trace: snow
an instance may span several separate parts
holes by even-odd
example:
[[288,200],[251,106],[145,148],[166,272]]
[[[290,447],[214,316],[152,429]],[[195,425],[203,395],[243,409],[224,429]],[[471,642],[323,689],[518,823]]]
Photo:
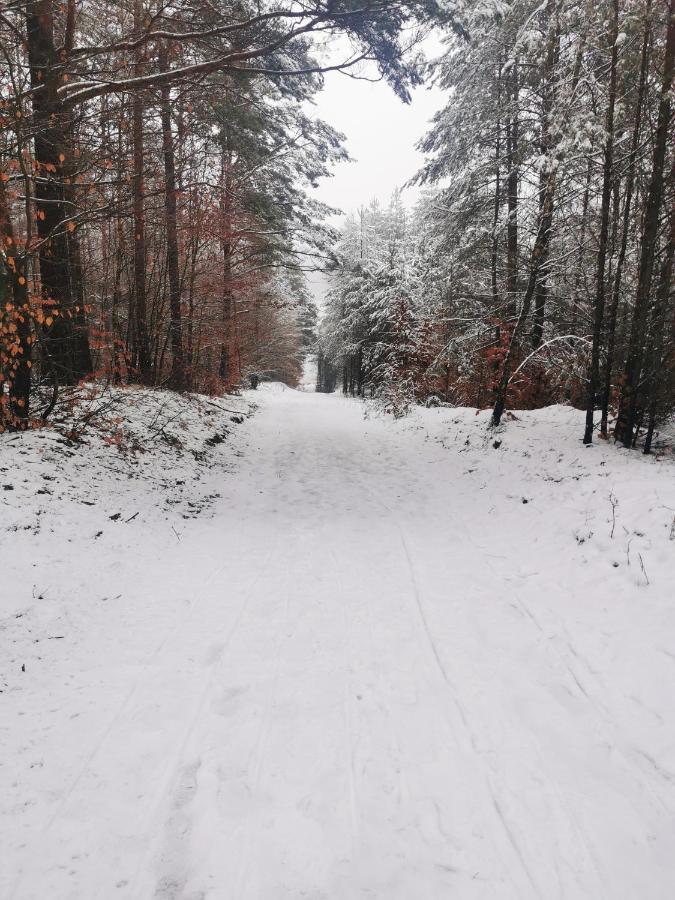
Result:
[[318,364],[316,355],[312,354],[306,357],[303,363],[303,368],[302,375],[298,389],[305,391],[314,391],[316,387],[318,368]]
[[[181,400],[159,392],[120,392],[119,402],[135,403],[120,449],[103,432],[87,433],[88,448],[70,447],[53,431],[0,439],[1,516],[0,653],[0,896],[18,900],[152,900],[209,900],[507,898],[671,898],[675,874],[675,601],[675,481],[671,457],[648,458],[607,445],[581,446],[582,415],[563,406],[518,414],[495,433],[486,432],[488,411],[418,409],[397,423],[356,401],[265,385],[239,398]],[[257,412],[234,424],[229,409],[246,413]],[[226,440],[206,446],[214,431]]]

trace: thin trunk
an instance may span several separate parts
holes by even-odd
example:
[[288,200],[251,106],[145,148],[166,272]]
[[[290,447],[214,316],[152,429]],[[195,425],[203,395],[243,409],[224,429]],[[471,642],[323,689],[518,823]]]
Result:
[[575,275],[573,304],[570,325],[570,329],[573,333],[577,323],[577,318],[580,296],[584,255],[585,249],[586,234],[588,223],[588,215],[592,166],[590,157],[587,162],[585,186],[582,203],[582,208],[581,229],[579,241],[579,249],[577,257],[577,270]]
[[[30,371],[31,367],[32,336],[25,263],[25,256],[18,252],[10,214],[9,203],[4,181],[0,177],[0,239],[2,246],[0,253],[0,351],[0,429],[26,427],[29,414],[31,379]],[[5,387],[5,380],[8,392],[8,420],[4,416],[2,391]],[[10,343],[13,349],[6,352]]]
[[508,315],[515,319],[517,308],[518,276],[518,201],[519,179],[519,116],[518,112],[519,96],[519,85],[518,64],[516,60],[513,65],[510,81],[510,109],[506,135],[507,147],[507,208],[508,214],[507,233],[506,289],[508,301]]
[[[491,282],[493,307],[496,313],[499,308],[499,296],[497,271],[498,253],[498,234],[499,214],[501,202],[501,120],[498,113],[497,120],[497,131],[495,141],[495,185],[492,230],[491,265]],[[499,111],[501,104],[501,64],[497,76],[497,91],[496,106]],[[497,346],[500,341],[500,329],[498,324],[496,329],[495,340]]]
[[521,308],[509,345],[503,364],[501,378],[496,391],[495,403],[491,420],[491,427],[499,426],[506,404],[506,399],[515,353],[520,343],[520,339],[529,315],[538,280],[541,261],[545,259],[546,249],[548,245],[553,214],[556,179],[555,170],[549,173],[540,223],[531,256],[530,273]]
[[236,380],[235,365],[236,353],[234,303],[232,288],[232,254],[233,250],[232,237],[232,162],[228,139],[226,136],[221,158],[221,249],[223,260],[222,328],[223,332],[219,369],[219,377],[229,384]]
[[[132,198],[134,234],[134,276],[133,311],[135,363],[142,381],[151,381],[151,363],[147,319],[146,270],[145,213],[144,195],[145,191],[144,168],[143,100],[141,92],[136,92],[132,99],[132,125],[133,165]],[[136,52],[133,70],[135,78],[141,77],[145,69],[143,56],[145,51],[139,48]],[[142,15],[141,0],[134,0],[134,33],[139,34],[142,27]]]
[[75,223],[72,219],[74,208],[65,184],[72,161],[71,117],[63,108],[58,92],[63,76],[63,65],[54,43],[53,3],[49,0],[34,0],[26,5],[26,33],[33,102],[34,151],[38,176],[35,187],[36,227],[40,245],[39,257],[41,292],[45,316],[49,316],[51,324],[44,329],[43,344],[60,383],[73,383],[91,371],[91,359],[83,308],[77,309],[77,290],[73,290],[73,278],[78,279],[78,263],[73,258],[73,250],[76,246]]
[[664,189],[664,172],[666,153],[668,148],[673,77],[675,66],[675,0],[669,0],[667,33],[663,64],[663,76],[654,146],[652,170],[644,213],[637,288],[625,373],[616,432],[617,437],[627,449],[633,445],[639,409],[640,378],[643,369],[645,328],[647,321],[655,261],[658,245],[659,215]]
[[[172,361],[169,385],[176,390],[184,390],[185,380],[182,328],[179,264],[179,252],[177,226],[177,199],[174,144],[171,120],[170,85],[164,85],[161,89],[161,116],[163,147],[165,186],[165,209],[167,252],[167,275],[169,291],[170,321],[169,326]],[[167,67],[166,53],[162,55],[160,66]]]
[[[547,51],[544,67],[542,103],[541,148],[542,156],[550,165],[553,159],[552,151],[554,143],[552,114],[555,94],[554,77],[558,55],[559,39],[558,26],[551,27],[547,44]],[[537,275],[534,294],[534,313],[531,341],[534,351],[542,344],[545,316],[545,307],[548,290],[548,260],[550,241],[548,233],[541,245],[541,253],[537,266]],[[548,201],[549,174],[545,167],[540,174],[538,221],[543,221],[546,215],[545,208]],[[555,9],[554,0],[549,0],[547,7],[547,14],[552,17]]]
[[[521,337],[531,310],[532,302],[540,279],[542,266],[546,263],[551,234],[557,178],[557,169],[553,151],[555,142],[551,131],[550,112],[553,107],[553,96],[550,100],[549,118],[544,123],[544,135],[543,142],[546,153],[544,172],[545,179],[540,196],[538,224],[535,240],[530,259],[530,270],[528,280],[519,315],[515,325],[503,363],[501,377],[495,392],[495,400],[490,424],[493,428],[499,425],[505,408],[509,383],[515,356],[520,346]],[[551,83],[557,54],[560,36],[559,23],[554,0],[549,0],[547,11],[549,18],[549,29],[547,41],[547,48],[542,78],[545,83]]]
[[608,427],[609,407],[616,341],[617,318],[621,293],[622,274],[627,250],[636,172],[636,163],[639,146],[644,99],[649,65],[649,50],[651,38],[651,26],[650,17],[651,0],[648,0],[645,11],[646,22],[641,55],[641,60],[629,162],[624,189],[625,196],[620,246],[614,275],[607,329],[607,352],[601,403],[601,436],[608,438]]
[[605,123],[605,139],[603,151],[603,174],[600,228],[597,263],[593,337],[589,378],[585,428],[583,441],[586,445],[592,443],[596,397],[600,383],[600,360],[605,302],[605,270],[609,233],[610,215],[612,195],[614,143],[614,119],[616,96],[618,50],[617,46],[619,9],[617,0],[612,0],[608,39],[611,49],[606,118]]
[[[662,386],[659,379],[663,366],[663,352],[665,320],[671,288],[673,264],[675,253],[675,191],[671,197],[670,221],[668,239],[661,266],[655,304],[652,313],[649,340],[647,375],[645,388],[649,418],[648,431],[645,439],[644,454],[650,453],[653,434],[656,423]],[[671,164],[670,183],[675,184],[675,154]]]

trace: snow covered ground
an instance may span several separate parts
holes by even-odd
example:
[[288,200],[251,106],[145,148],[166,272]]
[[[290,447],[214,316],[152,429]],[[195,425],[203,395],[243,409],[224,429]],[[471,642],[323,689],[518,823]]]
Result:
[[[137,409],[130,433],[119,428],[79,449],[50,431],[0,440],[0,895],[8,900],[357,900],[588,898],[672,900],[675,882],[675,469],[671,458],[650,459],[606,445],[581,446],[581,414],[561,407],[519,414],[496,435],[485,432],[487,413],[444,409],[417,410],[404,422],[383,419],[357,402],[266,385],[255,394],[184,406],[169,395],[127,394]],[[259,411],[240,422],[253,401]]]

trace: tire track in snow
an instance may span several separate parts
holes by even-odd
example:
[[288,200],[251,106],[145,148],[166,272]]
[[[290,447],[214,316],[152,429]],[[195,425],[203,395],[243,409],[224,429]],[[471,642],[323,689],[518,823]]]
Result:
[[[421,623],[437,667],[448,690],[474,752],[474,759],[478,760],[484,770],[486,769],[474,732],[470,725],[463,705],[459,699],[456,686],[442,661],[438,648],[431,631],[421,598],[418,582],[408,543],[398,520],[393,517],[398,528],[410,576],[416,606]],[[522,848],[498,801],[495,789],[489,774],[484,771],[484,780],[499,821],[510,844],[514,851],[521,868],[536,897],[543,896],[535,880]]]
[[[555,656],[561,666],[569,675],[577,687],[581,696],[597,716],[606,744],[620,756],[627,765],[629,774],[634,778],[638,787],[647,790],[664,812],[672,817],[674,809],[665,802],[660,791],[653,786],[651,775],[647,775],[642,760],[647,762],[651,769],[659,778],[659,783],[666,782],[670,788],[675,788],[675,774],[663,770],[652,757],[636,745],[630,744],[623,748],[617,733],[618,726],[607,706],[596,697],[592,696],[583,684],[566,655],[551,638],[563,633],[562,639],[570,654],[585,666],[592,675],[592,670],[582,656],[577,653],[564,627],[560,625],[553,636],[548,635],[539,621],[519,595],[514,596],[523,613],[535,627],[540,635],[548,640],[546,646]],[[638,778],[635,769],[642,777]]]
[[[162,788],[158,789],[154,805],[144,827],[144,837],[156,830],[159,823],[166,821],[166,813],[174,794],[169,789],[169,785],[176,782],[179,774],[183,771],[183,760],[198,722],[202,716],[208,699],[211,696],[216,674],[221,668],[226,654],[246,612],[249,607],[256,588],[268,572],[270,562],[279,548],[279,541],[275,546],[269,550],[261,566],[249,586],[224,643],[211,663],[208,678],[200,695],[195,711],[184,733],[177,752],[170,765]],[[139,863],[132,883],[137,900],[144,900],[147,895],[143,893],[143,886],[138,882],[147,875],[150,862],[157,850],[157,841],[152,843]],[[226,568],[227,563],[216,570],[221,572]]]
[[[573,681],[579,693],[597,717],[597,725],[603,735],[606,745],[620,757],[626,766],[627,775],[632,779],[640,792],[647,792],[664,813],[671,817],[675,814],[675,799],[669,804],[663,798],[664,785],[668,786],[668,792],[672,794],[675,787],[675,773],[664,770],[634,742],[624,740],[621,727],[606,700],[610,692],[607,685],[600,679],[585,655],[578,651],[562,619],[548,604],[544,607],[550,620],[545,628],[527,604],[518,595],[513,594],[521,610],[546,642],[547,652],[551,653]],[[499,540],[504,541],[504,556],[509,559],[518,559],[519,549],[507,533],[499,533]],[[544,583],[545,594],[559,592],[559,586],[548,581]],[[585,671],[587,677],[581,678],[578,666]],[[621,700],[631,699],[622,693]]]
[[[364,591],[361,610],[364,614],[368,643],[368,669],[375,677],[377,707],[383,718],[383,724],[386,729],[387,757],[378,761],[386,763],[386,768],[379,775],[390,775],[397,785],[397,812],[411,809],[410,802],[413,795],[410,786],[410,776],[394,722],[396,718],[387,697],[391,692],[391,687],[385,677],[384,667],[378,661],[380,656],[375,641],[375,619],[369,591]],[[356,764],[354,737],[351,724],[347,721],[346,728],[350,745],[348,749],[349,759],[348,769],[350,784],[356,806],[355,813],[359,820],[363,818],[363,823],[357,821],[356,825],[359,842],[355,849],[363,855],[370,846],[361,842],[368,839],[373,826],[368,820],[367,812],[363,817],[359,808],[361,792],[358,786],[360,779]],[[352,597],[354,592],[346,587],[341,574],[342,568],[333,549],[328,547],[335,569],[335,577],[340,587],[340,593],[343,598]],[[431,871],[419,871],[419,875],[425,879],[425,885],[418,884],[419,896],[431,897],[435,894]],[[352,713],[354,709],[352,684],[349,675],[346,680],[346,701]],[[443,832],[440,809],[435,805],[439,833],[447,841],[447,835]],[[346,610],[343,604],[345,635],[350,631]],[[368,719],[375,727],[377,723],[369,715]],[[401,822],[400,830],[410,827]],[[455,873],[454,869],[447,867],[447,871]],[[363,886],[363,891],[370,893],[369,889]],[[357,862],[357,856],[353,855],[353,862]],[[343,469],[347,464],[343,457]],[[346,711],[346,719],[351,715]],[[367,733],[372,736],[372,730]]]
[[[280,683],[279,674],[281,666],[282,650],[288,639],[288,629],[290,604],[289,595],[285,592],[284,628],[282,636],[278,639],[275,650],[275,659],[271,693],[268,699],[262,718],[251,765],[253,778],[249,793],[254,800],[259,791],[269,736],[271,719],[277,705]],[[239,866],[235,880],[236,889],[233,897],[240,898],[245,897],[243,890],[250,866],[251,848],[253,838],[254,826],[259,825],[260,813],[260,808],[254,814],[249,807],[247,811],[244,827],[244,841],[241,849]]]
[[[59,802],[57,808],[34,841],[28,858],[32,860],[41,857],[37,847],[45,842],[65,813],[68,806],[83,781],[93,770],[96,759],[103,753],[107,743],[113,736],[116,728],[132,707],[134,701],[148,685],[148,673],[154,668],[154,664],[171,640],[191,624],[197,611],[203,604],[206,591],[200,591],[190,607],[158,645],[102,735],[88,755],[80,771]],[[155,811],[161,807],[161,802],[173,777],[180,766],[181,757],[196,722],[203,709],[216,669],[229,645],[257,585],[269,568],[269,564],[278,547],[278,543],[268,551],[261,567],[256,573],[245,590],[243,601],[238,609],[227,637],[217,656],[212,660],[206,685],[199,695],[195,712],[190,718],[188,726],[181,734],[178,753],[174,755],[166,773],[161,779],[159,788],[155,792],[150,812],[143,827],[141,841],[145,841],[151,829]],[[18,873],[12,888],[11,899],[18,898],[26,880],[33,872],[24,868]],[[138,866],[130,884],[123,885],[130,890],[134,890],[134,885],[142,873],[145,856]],[[203,583],[205,587],[226,566],[218,565]],[[63,865],[63,860],[52,860],[54,869]],[[130,808],[129,813],[133,819],[134,810]]]
[[[343,576],[346,565],[338,560],[329,543],[326,548],[330,556],[342,608],[345,683],[343,705],[344,729],[347,743],[344,766],[349,784],[349,810],[353,865],[363,864],[382,842],[381,826],[376,827],[371,817],[373,812],[383,814],[387,804],[396,799],[396,808],[389,811],[388,820],[396,829],[396,837],[410,826],[394,817],[412,809],[409,771],[406,766],[395,722],[396,717],[387,698],[391,691],[374,637],[375,619],[369,590],[362,591],[359,580],[347,585]],[[331,442],[332,465],[327,473],[322,463],[322,475],[339,474],[339,483],[334,487],[345,500],[348,510],[364,511],[363,487],[353,471],[353,460],[345,448],[343,435],[342,440]],[[356,662],[356,677],[363,675],[369,681],[372,677],[372,697],[375,707],[370,711],[366,704],[353,704],[354,688],[350,675],[349,653],[350,633],[357,643],[367,637],[368,644],[363,653],[366,662]],[[363,738],[380,740],[383,752],[372,758],[370,754],[364,759],[364,766],[376,761],[375,780],[367,771],[359,772],[357,749],[361,738],[354,731],[354,715],[364,719]],[[314,432],[303,437],[303,456],[311,455],[310,470],[315,458],[325,460],[324,436],[319,443]],[[434,896],[431,872],[419,870],[418,877],[424,877],[425,885],[419,884],[420,896]],[[351,609],[356,618],[350,619],[347,609]],[[364,883],[362,891],[371,893]],[[297,464],[303,464],[303,459],[294,459]],[[302,479],[298,484],[305,491]]]
[[[377,502],[388,511],[399,535],[409,575],[417,617],[434,661],[435,667],[448,691],[473,750],[473,758],[479,762],[484,771],[483,780],[491,801],[491,806],[496,814],[495,818],[503,832],[527,881],[538,898],[543,896],[534,878],[521,847],[498,802],[493,785],[478,747],[475,735],[469,723],[465,710],[458,697],[456,686],[449,676],[431,631],[422,600],[415,569],[405,532],[395,513],[388,504],[384,501],[366,484],[362,482],[361,486]],[[446,722],[451,734],[455,730],[446,718]],[[505,868],[511,879],[510,867]],[[512,887],[519,891],[514,882]]]
[[[347,618],[346,606],[342,604],[345,651],[345,658],[350,660],[346,668],[346,673],[344,691],[344,711],[345,727],[347,738],[347,745],[350,816],[350,833],[352,857],[354,857],[360,829],[358,793],[356,787],[355,758],[355,742],[353,728],[353,688],[351,674],[351,660],[352,656],[351,645],[348,637],[349,629]],[[340,587],[340,593],[343,597],[347,596],[340,573],[340,566],[333,549],[329,545],[328,549],[334,568],[334,576],[337,583]]]
[[43,833],[48,831],[61,814],[64,807],[78,786],[81,780],[90,768],[91,764],[118,722],[127,710],[142,686],[146,683],[148,674],[164,648],[177,634],[190,624],[205,595],[205,588],[211,583],[215,576],[224,570],[228,563],[216,567],[203,582],[202,590],[196,593],[196,599],[178,616],[176,621],[152,652],[143,666],[139,675],[85,760],[80,770],[59,800],[52,814],[47,821],[43,829]]

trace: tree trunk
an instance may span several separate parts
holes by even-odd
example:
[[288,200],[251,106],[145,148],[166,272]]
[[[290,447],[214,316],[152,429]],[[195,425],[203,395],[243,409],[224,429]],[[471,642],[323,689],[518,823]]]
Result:
[[633,445],[637,422],[640,381],[644,358],[644,339],[649,307],[653,273],[658,244],[659,215],[664,189],[664,172],[666,153],[668,148],[671,107],[671,96],[675,63],[675,0],[669,0],[667,33],[663,65],[663,76],[654,146],[652,170],[644,213],[637,288],[625,373],[615,437],[628,449]]
[[[497,119],[495,145],[495,182],[492,229],[491,264],[491,282],[493,307],[496,314],[499,309],[499,296],[497,266],[498,260],[498,236],[499,214],[501,202],[501,119],[498,112]],[[501,62],[497,73],[496,104],[497,110],[501,109]],[[495,342],[498,347],[500,341],[500,330],[498,325],[496,331]]]
[[608,438],[608,427],[609,407],[616,341],[617,318],[621,292],[622,277],[629,237],[632,203],[635,181],[636,163],[639,146],[642,120],[642,113],[649,62],[649,49],[651,37],[651,25],[650,18],[651,0],[647,1],[645,12],[646,21],[641,56],[640,72],[638,84],[629,162],[624,189],[625,198],[623,211],[621,240],[612,287],[612,294],[607,329],[607,352],[601,403],[601,436]]
[[[545,100],[546,118],[543,124],[543,135],[542,142],[546,155],[539,201],[538,226],[534,244],[531,254],[529,276],[519,315],[509,343],[509,347],[503,361],[501,377],[495,393],[495,400],[490,425],[495,428],[499,425],[504,411],[514,358],[520,345],[520,339],[530,312],[541,274],[541,268],[546,263],[551,232],[557,176],[557,165],[554,159],[554,141],[552,133],[550,117],[553,106],[553,94],[547,94]],[[546,54],[542,76],[546,92],[550,90],[560,37],[559,21],[556,14],[554,0],[549,0],[547,7],[549,22]]]
[[[143,101],[141,93],[137,92],[132,99],[132,129],[133,161],[132,199],[134,235],[134,289],[133,293],[134,361],[142,381],[147,382],[151,381],[151,363],[147,319],[145,221],[144,195],[145,191],[144,168]],[[142,27],[142,15],[141,0],[134,0],[134,33],[139,34]],[[134,77],[141,77],[145,69],[143,57],[145,50],[137,49],[134,65]]]
[[[183,390],[185,386],[185,374],[182,330],[179,253],[177,226],[177,203],[174,144],[171,122],[170,85],[164,85],[161,89],[161,116],[165,185],[165,209],[167,252],[167,275],[169,291],[170,321],[169,327],[172,361],[169,385],[176,390]],[[166,53],[159,63],[166,68]]]
[[518,64],[516,60],[513,65],[510,81],[510,109],[507,127],[507,208],[508,212],[507,233],[506,289],[508,300],[507,310],[510,317],[515,319],[517,308],[518,278],[518,231],[519,149],[519,116],[518,112],[519,96],[519,85]]
[[[549,240],[543,246],[541,259],[539,264],[534,296],[534,312],[531,339],[532,350],[537,350],[542,344],[545,316],[545,308],[548,291],[547,271]],[[540,182],[540,201],[539,220],[543,215],[543,206],[546,200],[547,176],[543,171]]]
[[53,3],[49,0],[34,0],[26,5],[27,43],[33,101],[34,150],[37,172],[35,195],[37,218],[36,229],[40,240],[39,261],[42,300],[45,314],[52,321],[45,329],[43,341],[59,382],[72,384],[91,371],[91,360],[83,308],[77,306],[77,291],[73,289],[79,277],[77,243],[73,218],[74,207],[64,182],[72,165],[72,145],[70,116],[64,109],[58,95],[63,65],[54,43],[53,26]]
[[494,406],[490,425],[494,427],[499,426],[506,404],[506,398],[514,357],[530,311],[538,280],[541,262],[546,256],[546,251],[550,238],[550,231],[552,222],[556,180],[555,171],[549,173],[541,218],[531,257],[529,278],[519,316],[516,323],[503,364],[500,382],[497,388]]
[[232,291],[232,212],[231,208],[232,198],[232,176],[231,171],[232,161],[228,140],[226,136],[221,158],[221,248],[223,260],[223,273],[222,320],[223,334],[219,370],[219,375],[229,386],[236,378],[233,365],[236,354],[234,327],[234,301]]
[[608,34],[608,40],[611,49],[606,117],[605,124],[605,141],[603,151],[603,176],[601,206],[601,216],[597,264],[593,336],[584,437],[582,442],[587,445],[592,443],[594,423],[594,413],[600,378],[600,360],[605,302],[605,271],[608,242],[613,174],[614,136],[614,118],[616,95],[618,49],[617,45],[618,29],[618,0],[611,0],[611,15]]
[[[558,55],[559,33],[558,26],[550,24],[542,83],[541,154],[550,166],[553,160],[552,150],[554,142],[552,117],[554,98],[554,84],[553,77]],[[533,350],[538,349],[542,342],[545,316],[545,306],[548,289],[548,280],[547,275],[550,238],[548,232],[551,228],[549,223],[547,234],[540,247],[541,252],[537,264],[537,274],[534,293],[535,306],[531,339]],[[541,223],[546,216],[545,208],[548,201],[549,181],[549,172],[544,168],[540,174],[538,218]],[[549,0],[547,7],[547,15],[552,18],[555,12],[555,0]]]
[[[668,239],[661,267],[655,303],[652,316],[649,338],[647,377],[645,386],[649,416],[649,423],[644,445],[644,454],[650,453],[654,428],[656,423],[662,386],[658,379],[663,367],[663,352],[665,319],[671,288],[673,264],[675,253],[675,192],[671,196],[670,223]],[[671,164],[670,182],[675,184],[675,154]]]
[[[0,177],[0,238],[2,245],[0,258],[0,431],[7,427],[20,429],[26,427],[29,414],[31,379],[30,375],[32,342],[30,316],[24,255],[19,255],[10,216],[9,204],[4,181]],[[8,392],[8,417],[6,416],[3,401],[5,380]],[[9,350],[10,344],[15,351]]]
[[577,258],[577,269],[574,282],[574,293],[570,329],[573,333],[577,323],[577,316],[580,300],[582,275],[586,237],[588,222],[588,213],[590,194],[590,188],[592,169],[592,163],[589,157],[587,164],[585,185],[582,203],[581,229],[579,240],[579,248]]

